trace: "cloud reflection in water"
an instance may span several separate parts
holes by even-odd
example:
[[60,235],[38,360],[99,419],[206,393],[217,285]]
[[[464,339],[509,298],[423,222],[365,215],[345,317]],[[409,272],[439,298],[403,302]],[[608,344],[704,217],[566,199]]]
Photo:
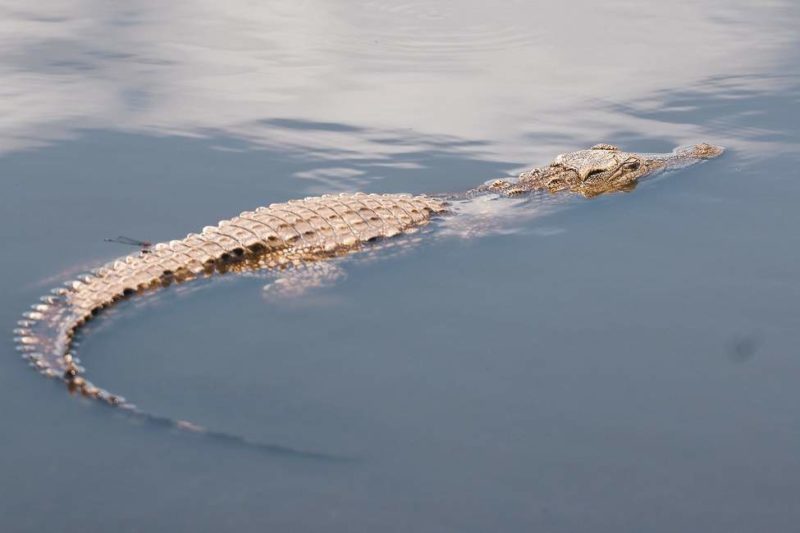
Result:
[[[327,159],[360,154],[373,158],[420,148],[382,142],[377,132],[415,131],[415,139],[444,138],[483,140],[482,157],[493,160],[528,162],[549,157],[578,140],[603,140],[615,131],[649,132],[652,122],[620,113],[607,105],[645,98],[660,90],[694,87],[710,77],[757,72],[779,61],[779,50],[795,38],[795,29],[779,22],[789,3],[775,1],[757,6],[745,1],[687,0],[670,3],[671,17],[663,17],[663,5],[621,2],[507,2],[501,10],[481,2],[372,1],[364,5],[320,1],[253,3],[240,0],[225,2],[131,2],[122,7],[92,0],[76,0],[38,6],[17,0],[0,9],[0,73],[2,80],[0,152],[23,149],[69,137],[86,128],[200,136],[222,134],[244,140],[249,145],[305,150]],[[661,122],[658,135],[683,143],[699,137],[696,126]],[[296,121],[332,126],[298,129]]]

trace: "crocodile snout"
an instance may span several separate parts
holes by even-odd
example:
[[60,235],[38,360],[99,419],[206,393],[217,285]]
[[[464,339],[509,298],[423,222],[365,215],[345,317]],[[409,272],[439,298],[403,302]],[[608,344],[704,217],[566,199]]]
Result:
[[699,159],[712,159],[717,157],[723,154],[725,150],[723,147],[713,145],[706,143],[699,143],[701,144],[694,145],[691,150],[691,155]]

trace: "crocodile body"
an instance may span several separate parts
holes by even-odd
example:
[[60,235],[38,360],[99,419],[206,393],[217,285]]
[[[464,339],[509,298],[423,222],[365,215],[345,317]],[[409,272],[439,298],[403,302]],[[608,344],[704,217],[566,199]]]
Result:
[[317,262],[362,250],[373,242],[398,236],[427,224],[434,218],[458,212],[452,206],[480,195],[516,196],[535,191],[569,191],[589,197],[608,192],[631,189],[639,179],[657,171],[681,166],[720,155],[722,148],[701,144],[667,154],[639,154],[623,152],[613,146],[603,145],[559,156],[548,166],[522,173],[515,179],[494,180],[460,195],[440,196],[360,193],[322,196],[272,205],[247,212],[179,240],[163,243],[105,265],[53,291],[26,313],[15,332],[19,350],[42,374],[63,380],[72,391],[159,421],[169,421],[184,429],[205,430],[188,422],[176,421],[138,411],[134,404],[89,382],[73,351],[73,338],[87,321],[118,301],[144,292],[214,274],[259,269],[281,269]]

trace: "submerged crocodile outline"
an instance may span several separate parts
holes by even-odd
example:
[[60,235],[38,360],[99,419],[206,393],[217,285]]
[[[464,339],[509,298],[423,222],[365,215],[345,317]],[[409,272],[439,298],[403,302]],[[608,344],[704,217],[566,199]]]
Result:
[[73,339],[82,326],[107,307],[136,294],[214,274],[259,269],[279,269],[310,263],[357,252],[376,240],[388,239],[428,224],[435,217],[453,214],[452,205],[482,195],[518,196],[537,191],[561,192],[568,191],[589,197],[611,192],[632,190],[641,178],[663,170],[678,168],[722,155],[724,148],[702,143],[663,154],[644,154],[625,152],[606,144],[557,156],[550,165],[524,172],[516,178],[493,180],[461,194],[445,195],[368,194],[361,193],[319,196],[262,207],[204,228],[201,233],[157,245],[111,262],[52,291],[26,312],[14,331],[17,348],[30,363],[45,376],[62,380],[71,391],[125,410],[153,422],[257,446],[278,452],[299,453],[289,448],[250,442],[239,436],[209,430],[192,423],[143,412],[122,397],[99,388],[83,377],[84,371],[74,354]]

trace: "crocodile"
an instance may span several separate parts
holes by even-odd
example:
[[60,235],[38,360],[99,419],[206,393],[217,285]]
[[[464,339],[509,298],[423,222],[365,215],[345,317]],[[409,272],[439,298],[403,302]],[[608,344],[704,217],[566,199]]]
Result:
[[415,231],[437,219],[458,216],[460,206],[480,196],[515,197],[537,192],[544,194],[571,193],[589,198],[607,193],[632,190],[641,178],[716,157],[723,153],[723,148],[703,143],[675,149],[672,153],[654,154],[626,152],[607,144],[559,155],[547,166],[526,171],[513,178],[494,179],[460,194],[423,195],[354,193],[313,197],[271,205],[248,211],[180,239],[145,247],[137,253],[113,261],[54,289],[26,312],[14,331],[17,348],[33,367],[45,376],[61,380],[71,392],[121,409],[148,420],[172,427],[247,442],[243,437],[209,430],[193,423],[145,412],[129,401],[90,382],[76,355],[74,338],[91,319],[119,301],[164,287],[218,274],[260,270],[280,271],[320,262],[366,250],[376,243]]

